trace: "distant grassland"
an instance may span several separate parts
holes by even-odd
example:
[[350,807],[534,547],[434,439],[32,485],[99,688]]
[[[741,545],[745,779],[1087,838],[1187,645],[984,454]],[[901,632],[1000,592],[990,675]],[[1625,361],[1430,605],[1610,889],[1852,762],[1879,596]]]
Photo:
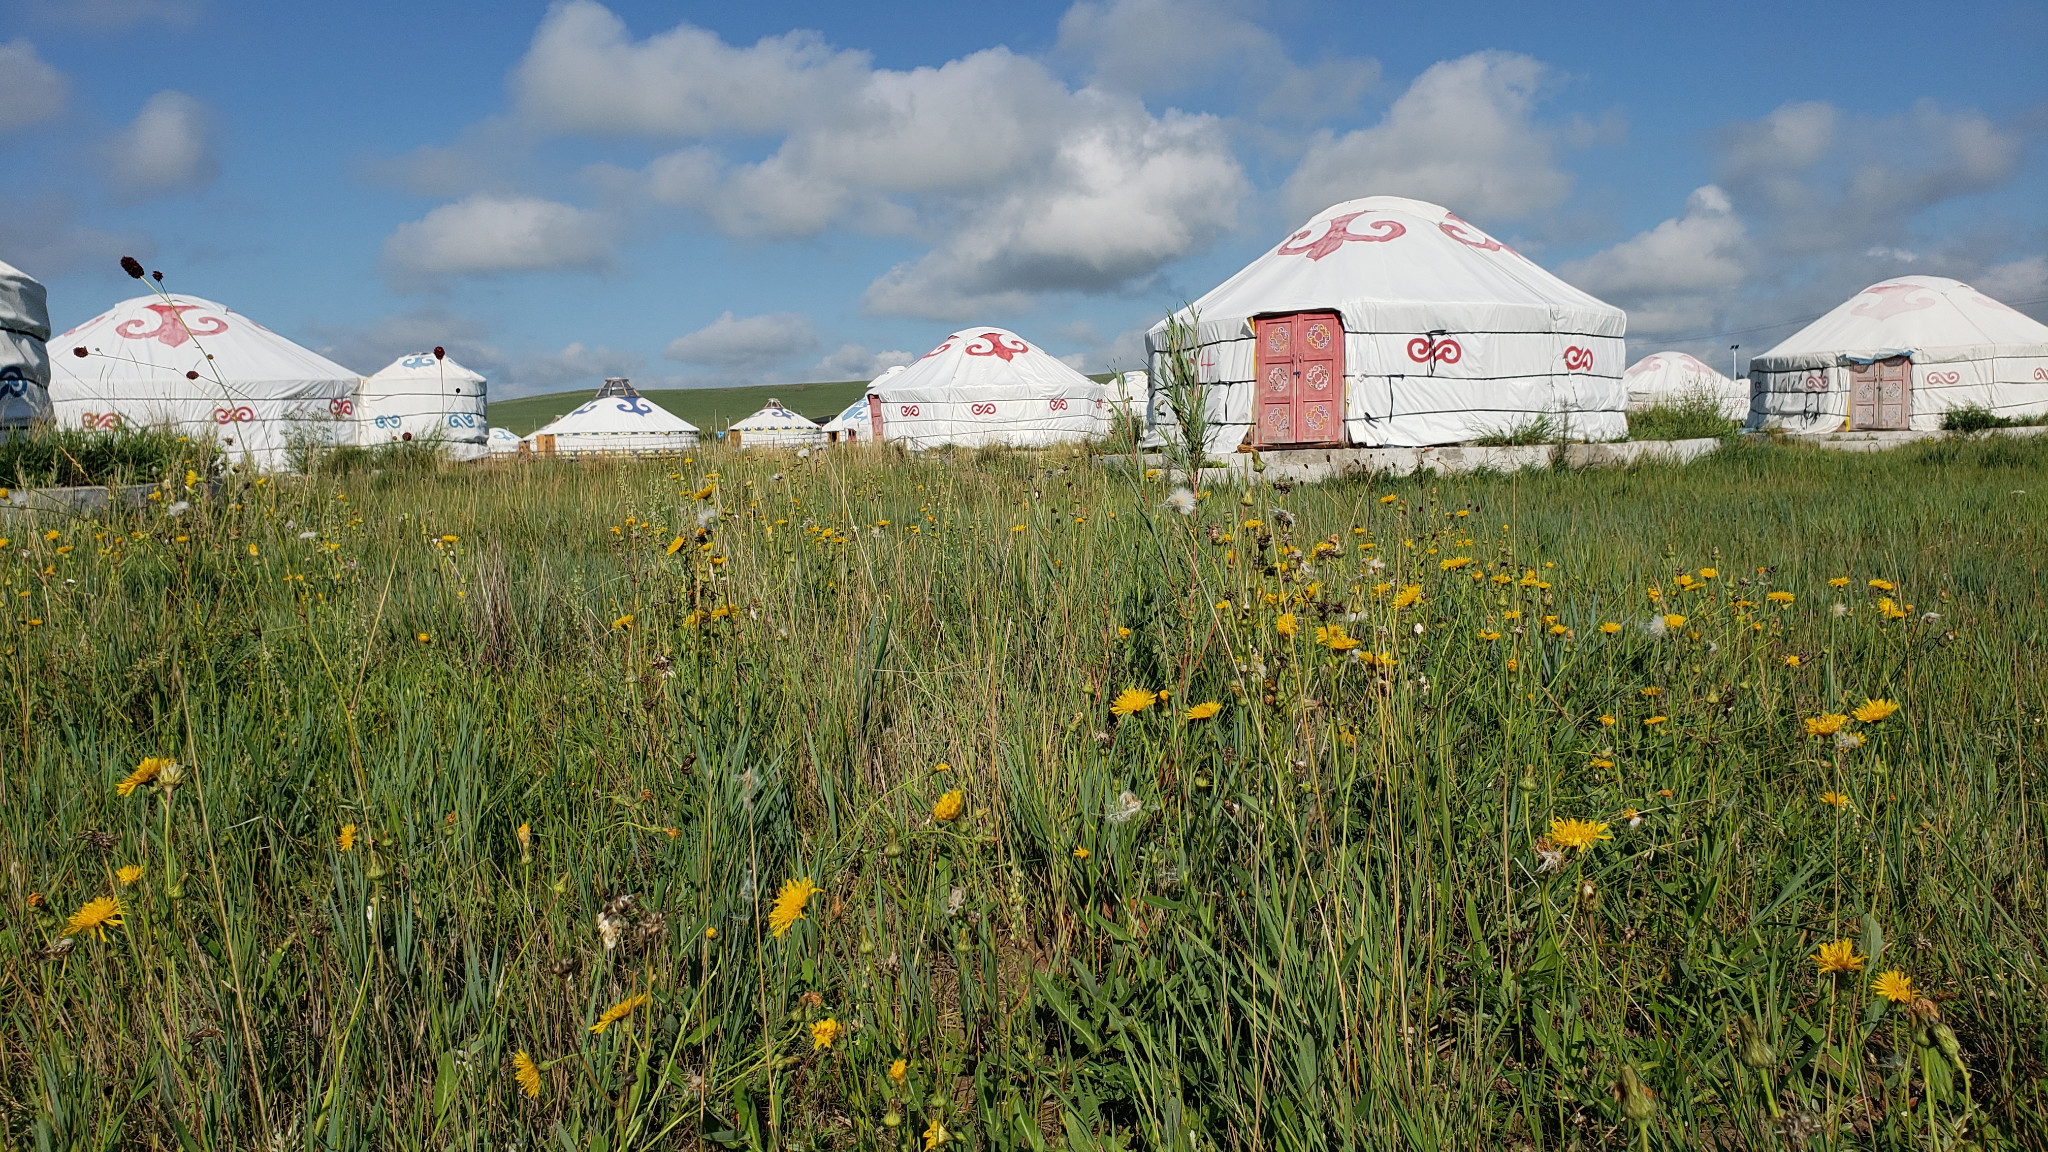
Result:
[[[868,381],[848,381],[719,388],[649,389],[641,394],[675,415],[706,431],[718,430],[763,408],[771,397],[780,400],[786,406],[822,424],[863,395]],[[488,413],[493,426],[506,427],[522,437],[586,402],[595,394],[592,389],[491,402]]]
[[[716,431],[761,409],[771,398],[821,424],[834,417],[864,394],[867,380],[718,388],[648,389],[641,393],[672,413],[705,431]],[[595,390],[579,390],[491,402],[488,415],[493,426],[506,427],[522,437],[589,400]],[[1110,374],[1091,374],[1090,378],[1102,383]]]

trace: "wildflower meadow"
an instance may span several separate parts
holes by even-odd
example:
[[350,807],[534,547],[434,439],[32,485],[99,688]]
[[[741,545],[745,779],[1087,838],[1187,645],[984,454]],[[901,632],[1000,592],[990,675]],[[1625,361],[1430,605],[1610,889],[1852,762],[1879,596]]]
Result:
[[1085,452],[699,454],[663,461],[362,469],[286,478],[167,476],[155,499],[93,518],[17,515],[0,525],[7,608],[0,621],[0,1140],[11,1148],[589,1149],[2048,1148],[2048,997],[2044,997],[2048,443],[1989,435],[1861,456],[1737,442],[1691,466],[1194,490]]

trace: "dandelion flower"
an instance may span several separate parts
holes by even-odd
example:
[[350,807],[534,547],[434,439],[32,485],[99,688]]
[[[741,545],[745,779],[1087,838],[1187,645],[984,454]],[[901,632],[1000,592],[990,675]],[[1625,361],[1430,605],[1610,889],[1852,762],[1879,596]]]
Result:
[[426,644],[431,642],[431,635],[425,632],[418,632],[416,635],[416,641],[422,644]]
[[805,918],[804,914],[808,901],[819,889],[807,877],[786,881],[776,898],[770,912],[769,921],[772,937],[781,938],[797,920]]
[[943,793],[934,803],[931,810],[932,819],[941,822],[948,822],[958,819],[964,809],[964,794],[962,790],[955,789]]
[[1895,584],[1887,580],[1874,578],[1868,581],[1868,587],[1880,591],[1888,593],[1892,592],[1896,590]]
[[1598,719],[1602,726],[1607,727],[1614,727],[1618,722],[1617,718],[1608,714],[1603,714]]
[[938,1118],[934,1117],[923,1134],[925,1152],[932,1152],[949,1141],[950,1134]]
[[1315,640],[1318,645],[1326,647],[1335,652],[1343,652],[1360,647],[1360,641],[1348,635],[1341,626],[1319,626],[1316,631]]
[[1854,954],[1854,942],[1846,938],[1820,945],[1818,952],[1810,958],[1817,964],[1819,974],[1824,975],[1836,972],[1856,972],[1862,969],[1866,958]]
[[1829,579],[1828,583],[1831,587],[1838,588],[1846,587],[1851,581],[1849,577],[1836,577]]
[[1294,613],[1283,613],[1275,621],[1276,632],[1284,638],[1291,639],[1297,634],[1298,627]]
[[1092,854],[1088,848],[1084,847],[1076,847],[1072,854],[1075,859],[1086,861]]
[[1127,687],[1113,700],[1111,712],[1119,716],[1129,716],[1142,711],[1154,705],[1159,699],[1160,694],[1135,687]]
[[104,941],[106,928],[124,926],[123,911],[117,898],[109,895],[90,900],[69,918],[64,935],[68,937],[89,933]]
[[1660,616],[1652,616],[1641,625],[1644,634],[1653,639],[1662,639],[1668,633],[1664,618]]
[[132,773],[119,783],[116,788],[117,795],[125,797],[129,795],[139,787],[156,779],[163,769],[173,763],[169,758],[149,757],[143,759]]
[[1645,718],[1644,723],[1647,726],[1653,726],[1660,725],[1667,722],[1669,718],[1663,715],[1655,715]]
[[1846,795],[1830,790],[1822,793],[1819,798],[1823,802],[1838,808],[1846,808],[1851,802]]
[[1221,704],[1217,701],[1206,701],[1192,706],[1185,711],[1184,719],[1188,721],[1207,720],[1217,715],[1221,709]]
[[1472,563],[1472,558],[1468,556],[1451,557],[1441,561],[1439,567],[1445,571],[1460,569]]
[[1686,623],[1688,618],[1680,614],[1673,613],[1662,616],[1662,622],[1667,630],[1675,630],[1683,627]]
[[611,626],[613,630],[620,630],[629,629],[634,621],[634,615],[629,613],[621,616],[614,620]]
[[1775,604],[1788,605],[1794,602],[1796,598],[1794,594],[1788,591],[1775,590],[1766,594],[1765,600]]
[[1194,492],[1186,488],[1177,488],[1164,500],[1164,506],[1184,516],[1192,516],[1197,509],[1197,498]]
[[1838,750],[1846,751],[1861,747],[1865,742],[1865,738],[1861,733],[1844,730],[1835,734],[1835,745]]
[[1848,722],[1848,716],[1841,714],[1824,714],[1820,716],[1805,718],[1803,722],[1808,735],[1816,737],[1832,736]]
[[1388,494],[1379,498],[1379,503],[1383,505],[1388,505],[1394,503],[1398,500],[1398,496],[1394,494]]
[[901,1084],[907,1076],[907,1060],[899,1057],[890,1066],[887,1073],[889,1080]]
[[1490,630],[1482,630],[1477,635],[1480,640],[1490,642],[1499,640],[1501,635],[1498,631]]
[[1784,662],[1786,666],[1796,668],[1801,665],[1801,657],[1795,653],[1786,656]]
[[515,1079],[521,1092],[530,1099],[539,1099],[541,1083],[538,1069],[529,1055],[524,1050],[520,1050],[513,1056],[512,1065]]
[[1115,803],[1104,816],[1109,823],[1116,825],[1127,823],[1142,813],[1144,807],[1143,802],[1130,791],[1123,791],[1119,795]]
[[1698,570],[1700,579],[1713,579],[1718,576],[1718,572],[1716,568],[1710,567],[1704,567]]
[[589,1031],[595,1034],[602,1034],[612,1025],[624,1019],[639,1007],[648,1003],[651,998],[648,993],[639,993],[607,1008],[596,1023],[590,1027]]
[[1622,627],[1619,623],[1610,621],[1602,624],[1600,630],[1603,634],[1612,635],[1618,633]]
[[1421,598],[1422,590],[1420,585],[1412,584],[1402,587],[1393,600],[1393,607],[1398,610],[1407,608],[1417,603]]
[[1880,996],[1895,1003],[1907,1003],[1914,999],[1918,994],[1909,977],[1894,969],[1880,973],[1872,983],[1872,989]]
[[1574,819],[1552,819],[1549,838],[1557,844],[1583,852],[1597,840],[1612,840],[1606,823]]
[[812,1024],[810,1028],[814,1051],[831,1048],[842,1031],[842,1025],[834,1018],[828,1017]]
[[116,873],[117,879],[123,886],[131,885],[143,877],[145,870],[144,866],[140,864],[132,864],[121,867]]
[[668,544],[665,550],[665,554],[671,556],[675,555],[687,545],[686,536],[678,535]]
[[336,840],[336,845],[339,851],[346,852],[354,850],[357,833],[357,826],[351,823],[345,825],[341,828]]
[[1857,721],[1866,724],[1872,724],[1882,721],[1897,712],[1900,706],[1894,701],[1889,699],[1866,699],[1865,703],[1852,710],[1852,714]]

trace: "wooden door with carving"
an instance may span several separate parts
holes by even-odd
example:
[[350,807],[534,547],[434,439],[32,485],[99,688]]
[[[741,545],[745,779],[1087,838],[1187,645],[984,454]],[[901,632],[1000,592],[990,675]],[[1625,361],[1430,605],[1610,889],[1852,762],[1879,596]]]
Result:
[[1340,446],[1344,408],[1343,328],[1334,312],[1305,312],[1260,318],[1254,323],[1257,346],[1254,443],[1260,447]]
[[1911,404],[1911,361],[1904,357],[1894,357],[1872,363],[1850,366],[1851,429],[1860,430],[1907,430],[1910,426]]

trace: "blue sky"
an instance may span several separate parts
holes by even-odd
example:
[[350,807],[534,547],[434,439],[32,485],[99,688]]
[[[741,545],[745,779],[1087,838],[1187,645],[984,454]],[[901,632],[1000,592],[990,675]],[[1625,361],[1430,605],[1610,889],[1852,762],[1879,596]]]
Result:
[[1139,364],[1142,330],[1169,305],[1207,290],[1331,201],[1372,194],[1405,194],[1442,203],[1629,313],[1632,357],[1670,345],[1725,364],[1729,342],[1757,352],[1867,283],[1906,272],[1954,276],[2048,318],[2048,5],[2009,4],[1419,5],[1402,9],[1289,2],[1090,0],[1070,5],[511,3],[242,4],[224,0],[0,0],[0,152],[12,174],[0,199],[0,257],[45,280],[60,331],[132,292],[116,261],[133,252],[183,291],[220,300],[362,372],[434,343],[490,375],[498,396],[582,386],[621,373],[649,386],[853,378],[916,355],[967,323],[1009,326],[1088,369]]

